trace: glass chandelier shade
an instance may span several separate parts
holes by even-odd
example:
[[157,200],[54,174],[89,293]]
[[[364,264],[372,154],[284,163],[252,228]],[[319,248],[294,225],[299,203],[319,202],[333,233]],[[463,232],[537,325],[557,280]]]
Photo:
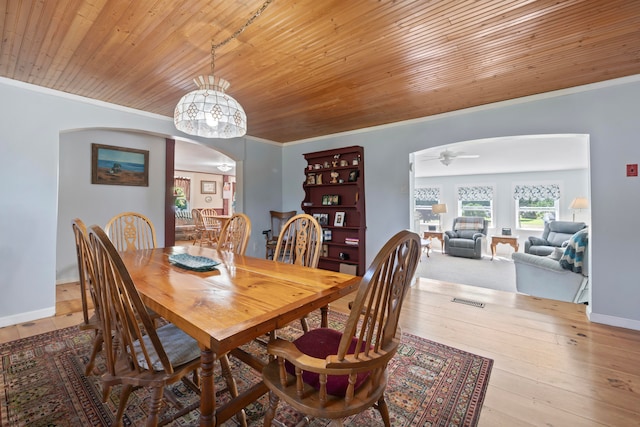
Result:
[[199,76],[194,82],[198,89],[188,93],[181,98],[174,111],[174,123],[177,129],[187,134],[210,138],[231,138],[245,136],[247,127],[247,120],[245,112],[241,105],[232,97],[224,92],[231,86],[226,80],[209,75],[209,76]]

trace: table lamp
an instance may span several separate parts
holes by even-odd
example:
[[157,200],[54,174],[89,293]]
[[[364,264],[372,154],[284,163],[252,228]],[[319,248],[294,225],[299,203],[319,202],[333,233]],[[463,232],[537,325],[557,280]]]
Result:
[[442,230],[441,219],[441,214],[447,212],[447,205],[443,203],[444,204],[436,204],[432,205],[432,211],[434,214],[438,214],[439,220],[439,228],[440,232]]
[[574,198],[569,207],[569,209],[573,210],[573,220],[575,223],[575,214],[576,210],[588,209],[588,202],[587,198],[583,197],[577,197],[575,198]]

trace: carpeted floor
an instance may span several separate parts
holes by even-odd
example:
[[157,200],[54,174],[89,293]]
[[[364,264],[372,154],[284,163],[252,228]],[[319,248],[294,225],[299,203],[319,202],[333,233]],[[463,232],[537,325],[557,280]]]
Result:
[[[2,378],[0,385],[0,426],[107,426],[112,424],[116,408],[118,387],[105,405],[101,401],[101,388],[98,376],[84,377],[83,372],[91,344],[92,335],[72,327],[0,345],[0,374]],[[389,366],[390,372],[386,395],[393,426],[473,426],[477,424],[493,363],[491,360],[405,333],[401,347]],[[132,426],[143,425],[148,393],[142,388],[130,397],[124,423]],[[233,358],[234,372],[240,391],[259,380],[259,375]],[[378,412],[371,409],[346,420],[346,426],[363,426],[382,425]],[[262,425],[267,395],[245,409],[251,427]],[[185,404],[199,397],[180,383],[172,388],[174,394]],[[197,410],[171,423],[172,427],[197,425],[198,415]],[[277,418],[290,424],[298,416],[288,407],[281,403]],[[332,311],[329,327],[340,329],[347,316]],[[298,336],[301,332],[293,325],[282,331],[281,336]],[[311,426],[323,426],[328,423],[324,420],[314,420]],[[95,369],[104,369],[104,361],[100,357]],[[253,345],[249,350],[263,352],[261,345]],[[228,399],[227,394],[222,392],[216,397],[221,401]],[[223,381],[216,379],[216,390],[223,388]],[[232,418],[224,425],[233,426],[237,423]],[[318,324],[318,317],[310,319],[313,326]],[[167,403],[163,408],[167,411],[175,410]]]
[[423,254],[417,270],[417,276],[432,279],[448,282],[477,286],[501,291],[516,292],[515,267],[510,254],[499,254],[491,261],[491,255],[485,255],[480,259],[472,259],[447,255],[436,250],[432,250],[429,257]]

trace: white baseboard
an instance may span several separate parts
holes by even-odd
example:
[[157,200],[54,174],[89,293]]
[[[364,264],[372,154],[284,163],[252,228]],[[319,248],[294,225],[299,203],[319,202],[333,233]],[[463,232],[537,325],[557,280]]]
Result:
[[54,316],[55,314],[55,306],[48,308],[30,312],[21,313],[11,316],[4,317],[0,318],[0,327],[10,326],[44,318]]
[[592,313],[591,306],[588,306],[586,311],[588,317],[591,322],[597,323],[629,329],[636,330],[640,330],[640,321],[631,319],[623,318],[596,313]]

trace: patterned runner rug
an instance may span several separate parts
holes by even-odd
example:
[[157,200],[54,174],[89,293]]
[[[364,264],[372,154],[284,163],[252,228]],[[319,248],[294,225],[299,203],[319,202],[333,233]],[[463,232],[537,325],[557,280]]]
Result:
[[[1,366],[0,401],[0,426],[112,426],[118,403],[119,387],[114,388],[107,402],[102,404],[99,374],[105,367],[101,356],[96,362],[95,375],[86,377],[83,373],[91,348],[92,334],[72,327],[6,343],[0,345]],[[390,363],[386,397],[393,426],[475,426],[479,418],[493,362],[492,360],[405,333],[399,351]],[[148,394],[143,388],[130,395],[123,425],[135,426],[144,425]],[[257,373],[231,356],[234,374],[240,392],[261,379]],[[377,410],[370,409],[346,420],[345,426],[367,427],[383,424]],[[266,395],[245,409],[250,426],[261,426],[268,399]],[[198,399],[198,395],[180,383],[171,387],[172,392],[185,405]],[[300,417],[289,407],[281,402],[277,418],[291,425]],[[171,426],[187,426],[198,425],[198,410],[171,422]],[[216,382],[217,402],[224,402],[229,398],[219,374],[219,364],[216,363]],[[299,321],[278,332],[280,337],[290,338],[301,335]],[[347,318],[344,314],[330,312],[329,327],[340,329]],[[263,347],[255,343],[244,348],[256,354],[264,353]],[[176,410],[170,402],[164,402],[164,415]],[[318,326],[318,316],[310,316],[310,327]],[[314,420],[311,426],[323,426],[329,423],[325,420]],[[224,426],[237,426],[235,419],[230,419]]]

